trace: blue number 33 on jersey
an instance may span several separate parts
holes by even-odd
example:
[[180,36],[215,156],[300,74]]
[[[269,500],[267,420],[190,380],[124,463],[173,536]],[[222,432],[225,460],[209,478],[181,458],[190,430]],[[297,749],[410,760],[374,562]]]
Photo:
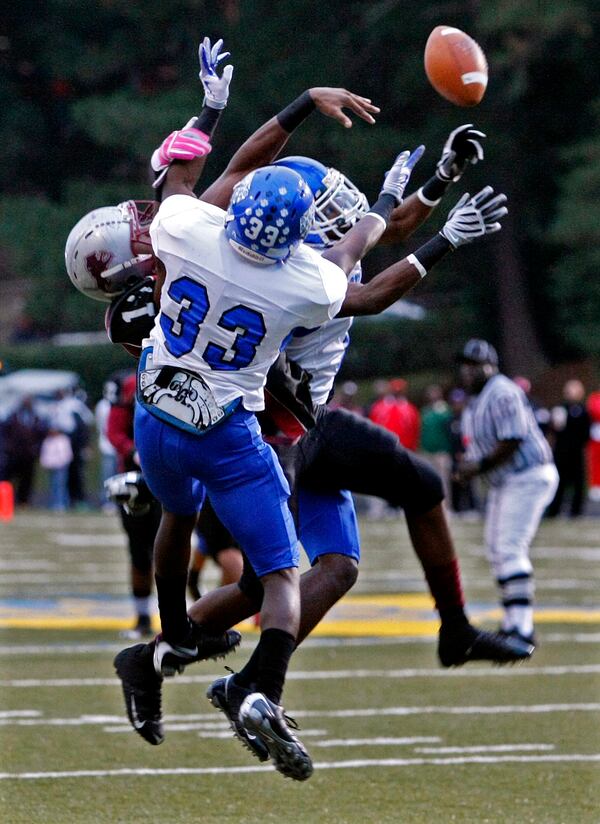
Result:
[[[176,318],[171,317],[161,311],[160,325],[165,337],[166,348],[174,356],[179,358],[191,352],[195,345],[201,326],[205,319],[210,307],[207,290],[204,285],[186,275],[171,282],[167,294],[180,307]],[[257,348],[266,335],[266,330],[263,317],[260,313],[244,305],[238,304],[223,312],[218,322],[219,327],[237,333],[229,349],[212,342],[208,343],[202,355],[203,360],[214,370],[227,371],[235,371],[244,368],[252,362]]]

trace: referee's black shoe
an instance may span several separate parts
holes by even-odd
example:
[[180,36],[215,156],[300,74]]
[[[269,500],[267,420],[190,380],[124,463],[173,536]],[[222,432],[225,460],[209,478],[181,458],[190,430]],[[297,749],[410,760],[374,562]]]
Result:
[[471,661],[489,661],[499,664],[514,663],[528,659],[534,652],[535,646],[521,638],[496,632],[491,632],[478,629],[467,623],[458,626],[454,625],[444,625],[440,628],[438,646],[438,657],[443,667],[460,666]]

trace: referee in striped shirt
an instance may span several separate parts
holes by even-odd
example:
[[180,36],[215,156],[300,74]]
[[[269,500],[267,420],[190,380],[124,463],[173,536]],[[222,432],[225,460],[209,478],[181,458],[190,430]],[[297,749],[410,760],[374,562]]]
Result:
[[488,557],[501,594],[503,613],[501,632],[535,644],[533,620],[534,581],[529,549],[545,509],[553,499],[558,483],[558,476],[550,448],[539,427],[524,393],[514,382],[498,371],[498,356],[493,346],[484,340],[470,339],[459,357],[461,383],[472,396],[462,415],[461,430],[465,451],[464,459],[457,471],[457,480],[467,481],[481,474],[490,486],[486,507],[485,540]]

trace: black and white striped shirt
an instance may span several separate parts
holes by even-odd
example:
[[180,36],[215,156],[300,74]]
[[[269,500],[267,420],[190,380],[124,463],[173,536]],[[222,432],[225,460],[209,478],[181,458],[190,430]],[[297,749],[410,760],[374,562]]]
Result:
[[531,407],[524,393],[513,381],[501,374],[497,374],[488,380],[480,394],[471,398],[463,413],[461,421],[462,438],[466,449],[466,459],[476,461],[490,454],[496,447],[499,441],[519,439],[521,443],[509,460],[486,473],[487,480],[493,486],[500,485],[509,474],[521,472],[532,467],[552,462],[552,455],[549,445],[538,426]]

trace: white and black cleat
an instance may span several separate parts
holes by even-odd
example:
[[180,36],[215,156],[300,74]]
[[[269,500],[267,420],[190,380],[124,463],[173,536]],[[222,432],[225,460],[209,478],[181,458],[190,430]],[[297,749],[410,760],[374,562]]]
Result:
[[239,715],[239,722],[248,735],[258,736],[266,747],[276,769],[285,776],[300,781],[308,780],[313,771],[312,760],[303,745],[293,733],[288,725],[292,720],[284,716],[282,708],[269,700],[264,694],[255,692],[248,695],[241,704]]
[[235,735],[248,750],[262,762],[269,761],[269,751],[258,735],[248,733],[239,721],[239,713],[240,707],[245,698],[252,693],[250,689],[237,685],[234,680],[234,674],[215,680],[208,689],[206,694],[212,705],[225,714]]
[[156,674],[153,663],[153,653],[152,644],[138,644],[119,652],[113,661],[117,674],[121,681],[128,718],[134,730],[151,745],[160,745],[164,739],[161,711],[161,697],[162,677]]
[[216,660],[224,657],[237,648],[241,641],[241,634],[235,630],[229,630],[218,636],[208,635],[197,631],[187,639],[185,645],[175,645],[165,641],[161,633],[156,637],[154,651],[154,665],[156,673],[165,677],[171,677],[184,671],[185,667],[194,662],[211,659]]

